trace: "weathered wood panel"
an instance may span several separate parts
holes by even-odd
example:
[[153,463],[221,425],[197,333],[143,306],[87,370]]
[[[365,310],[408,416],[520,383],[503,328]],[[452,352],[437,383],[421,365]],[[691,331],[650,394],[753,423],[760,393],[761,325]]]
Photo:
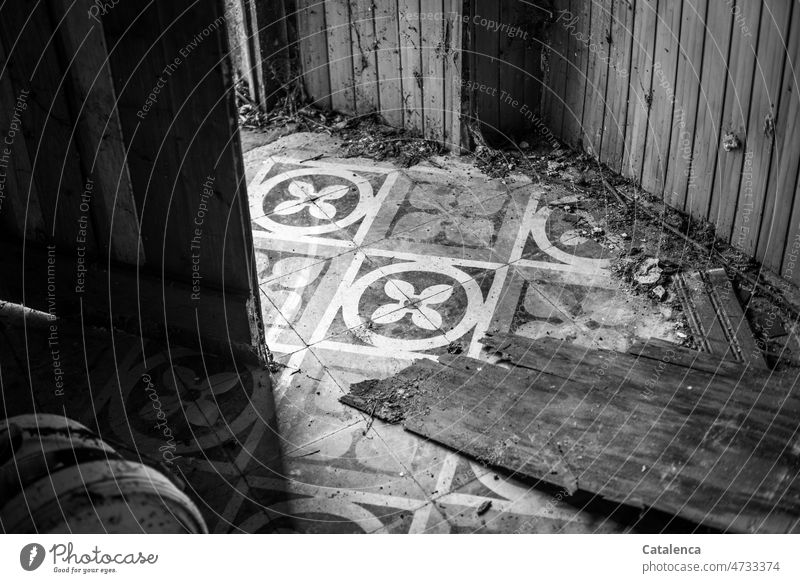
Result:
[[634,24],[634,0],[614,0],[610,36],[608,76],[606,92],[606,110],[601,137],[601,161],[617,172],[621,171],[627,127],[626,123],[629,95],[629,79],[631,67],[632,44],[631,40]]
[[681,33],[675,90],[675,99],[669,156],[667,163],[664,192],[664,200],[670,205],[681,210],[685,207],[688,187],[693,178],[692,157],[695,136],[703,53],[705,38],[707,0],[683,0]]
[[734,223],[733,244],[750,255],[755,255],[760,231],[761,221],[767,197],[768,179],[773,169],[773,153],[776,134],[776,121],[780,116],[782,76],[786,54],[787,35],[793,4],[779,0],[764,0],[756,60],[756,72],[753,81],[752,96],[745,143],[745,161],[752,169],[747,179],[741,181]]
[[630,40],[632,44],[632,53],[627,116],[627,127],[622,165],[622,174],[629,178],[641,180],[644,157],[649,131],[649,116],[652,100],[652,83],[657,11],[658,0],[637,0],[635,6],[633,35]]
[[697,115],[697,127],[692,157],[693,180],[687,187],[686,211],[695,219],[704,219],[708,217],[712,196],[712,188],[720,157],[721,124],[726,85],[726,67],[729,55],[733,14],[726,3],[711,1],[708,5],[708,14],[706,19],[705,38],[700,91]]
[[373,13],[375,5],[372,0],[349,0],[350,29],[353,75],[356,111],[360,115],[367,115],[380,110],[378,78],[375,27]]
[[586,92],[583,113],[583,127],[582,144],[585,151],[599,158],[602,141],[603,126],[608,107],[606,97],[609,63],[609,54],[611,42],[611,14],[613,10],[613,0],[596,0],[591,3],[589,34],[589,53],[586,76]]
[[659,509],[726,532],[797,532],[800,526],[800,489],[796,483],[798,454],[784,446],[795,441],[800,427],[800,399],[791,392],[793,383],[758,374],[741,365],[734,374],[720,375],[663,361],[610,351],[592,350],[556,342],[501,336],[484,341],[515,367],[508,369],[465,357],[440,356],[440,364],[422,360],[391,378],[354,385],[343,401],[379,418],[403,422],[405,428],[490,464],[561,486],[569,492],[583,490],[620,503]]
[[399,22],[399,33],[401,53],[401,67],[402,91],[401,95],[403,103],[404,125],[406,130],[422,135],[423,129],[423,110],[421,45],[420,38],[420,0],[398,0]]
[[[548,90],[565,100],[563,122],[550,123],[550,130],[567,143],[599,156],[599,160],[639,183],[645,190],[663,197],[667,203],[715,226],[717,235],[799,284],[800,274],[794,267],[800,248],[795,239],[800,230],[800,205],[795,203],[800,165],[800,144],[795,138],[800,110],[795,74],[800,33],[796,5],[779,0],[756,0],[736,3],[705,0],[614,0],[609,44],[598,40],[608,1],[572,0],[568,10],[556,10],[550,27],[562,27],[570,34],[566,80],[547,75]],[[596,86],[603,83],[602,69],[597,67],[606,44],[611,46],[611,62],[604,92]],[[625,83],[610,73],[630,56],[630,75]],[[626,4],[631,5],[632,35],[618,17]],[[551,53],[562,44],[557,31],[550,33]],[[616,140],[624,141],[623,154],[619,158]],[[607,123],[617,117],[624,117],[624,124]],[[596,107],[602,96],[606,103]]]
[[422,3],[420,28],[421,34],[420,40],[422,68],[423,118],[424,136],[428,139],[440,142],[444,142],[445,102],[445,28],[443,6],[443,0],[431,0]]
[[794,214],[800,211],[800,204],[793,204],[796,199],[796,185],[800,160],[800,148],[797,137],[800,132],[800,68],[800,10],[796,9],[792,11],[792,19],[789,29],[789,47],[783,74],[783,84],[780,98],[781,110],[775,124],[776,135],[773,170],[774,174],[770,176],[767,204],[762,220],[757,256],[766,266],[778,273],[781,269],[785,257],[791,249],[792,243],[797,230],[798,217]]
[[91,210],[81,205],[86,202],[87,184],[81,168],[80,157],[74,141],[72,117],[63,82],[65,71],[52,38],[54,33],[47,7],[44,3],[37,3],[28,10],[20,10],[17,5],[5,4],[0,8],[0,32],[7,59],[2,75],[8,75],[16,98],[7,111],[10,116],[18,115],[20,136],[26,134],[24,143],[27,148],[30,170],[44,217],[46,235],[64,249],[75,249],[80,240],[86,254],[90,256],[96,253],[97,245],[93,224]]
[[302,75],[306,92],[311,98],[313,104],[320,108],[331,109],[331,92],[330,75],[327,56],[328,55],[324,3],[320,0],[297,0],[298,42],[301,58]]
[[378,85],[380,108],[380,113],[387,123],[395,127],[403,127],[403,102],[401,61],[398,19],[398,6],[396,2],[377,2],[375,6],[374,18],[378,75]]
[[[324,0],[327,35],[328,63],[330,74],[330,87],[332,105],[333,109],[347,114],[353,114],[357,113],[354,89],[354,78],[352,49],[351,26],[348,0]],[[311,95],[315,99],[320,97]]]
[[677,63],[680,36],[682,3],[675,1],[663,1],[658,3],[658,15],[653,70],[652,93],[647,140],[641,183],[646,190],[661,195],[663,192],[669,155],[670,142],[676,86]]
[[144,263],[145,257],[139,235],[139,222],[135,206],[119,116],[116,107],[116,94],[113,87],[102,23],[86,17],[93,3],[88,0],[54,0],[50,3],[63,54],[71,56],[68,65],[72,110],[76,122],[74,130],[84,175],[94,182],[91,195],[98,240],[102,249],[106,249],[111,259],[131,265]]

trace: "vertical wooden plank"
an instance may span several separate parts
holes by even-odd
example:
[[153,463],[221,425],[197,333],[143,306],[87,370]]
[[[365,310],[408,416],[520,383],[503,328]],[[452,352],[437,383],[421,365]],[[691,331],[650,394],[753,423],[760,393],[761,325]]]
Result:
[[648,141],[643,168],[642,187],[649,192],[661,195],[663,193],[666,169],[668,163],[676,74],[681,22],[681,2],[665,0],[658,5],[658,19],[654,57],[651,106],[647,141]]
[[398,0],[399,22],[399,32],[401,55],[402,93],[404,116],[404,125],[407,131],[421,135],[423,131],[423,84],[422,77],[420,13],[420,0]]
[[520,113],[521,105],[525,103],[523,70],[525,65],[525,42],[508,31],[503,25],[510,27],[514,24],[524,22],[524,5],[517,0],[500,3],[500,15],[497,26],[498,48],[499,83],[496,97],[498,101],[499,121],[499,129],[504,141],[514,141],[524,129]]
[[249,97],[256,102],[260,101],[257,92],[258,84],[252,64],[250,44],[248,37],[248,27],[247,22],[249,17],[243,5],[243,0],[225,0],[225,8],[226,22],[231,49],[231,58],[235,71],[237,80],[241,79],[247,82]]
[[444,108],[445,104],[444,53],[444,41],[443,0],[432,0],[425,4],[421,21],[421,33],[424,109],[424,134],[426,138],[440,143],[444,141]]
[[364,116],[380,110],[377,67],[375,27],[373,17],[374,7],[373,0],[349,0],[350,10],[353,69],[353,77],[355,96],[356,114]]
[[51,5],[63,53],[70,56],[69,73],[72,107],[76,119],[77,142],[84,174],[92,179],[92,206],[98,240],[104,252],[113,260],[133,265],[145,262],[139,234],[139,222],[134,202],[121,126],[116,106],[116,95],[114,91],[102,23],[86,17],[94,3],[89,0],[52,0]]
[[621,171],[627,127],[628,92],[630,81],[631,59],[633,43],[634,13],[634,0],[616,0],[613,9],[611,32],[610,59],[608,71],[607,110],[604,122],[601,150],[601,160],[617,173]]
[[759,242],[759,256],[765,266],[775,271],[785,268],[790,261],[788,257],[794,247],[795,256],[800,246],[796,241],[800,220],[800,200],[795,193],[797,177],[800,170],[800,143],[797,138],[800,132],[800,10],[794,9],[789,30],[789,46],[784,70],[781,100],[781,109],[780,118],[776,126],[777,133],[783,138],[776,142],[775,154],[778,162],[773,166],[777,174],[769,179],[772,186],[769,191],[774,193],[774,201],[771,205],[771,212],[765,212],[761,229],[764,234]]
[[[542,94],[542,117],[547,126],[557,135],[561,135],[564,117],[564,102],[566,95],[568,53],[570,36],[563,26],[558,23],[559,15],[569,11],[569,0],[555,0],[553,5],[554,19],[548,28],[549,42],[549,70],[545,72],[545,81]],[[531,63],[526,63],[526,71],[529,76],[533,74],[529,67]],[[529,39],[528,43],[535,42],[538,39]],[[526,103],[532,102],[526,96]]]
[[331,109],[331,93],[330,74],[328,66],[328,54],[324,2],[320,0],[297,0],[298,41],[300,53],[303,80],[306,92],[315,106],[324,109]]
[[800,265],[798,261],[800,257],[800,204],[796,201],[800,200],[800,175],[796,179],[796,187],[787,194],[793,198],[793,208],[791,214],[791,220],[789,226],[789,233],[786,240],[785,247],[782,257],[781,276],[800,287]]
[[[128,159],[148,266],[170,279],[246,293],[251,291],[252,245],[239,142],[234,137],[236,126],[231,73],[223,51],[227,51],[222,19],[216,2],[201,5],[187,0],[139,6],[121,3],[103,19],[120,106],[119,111],[128,148]],[[148,98],[156,90],[155,100]]]
[[720,147],[720,132],[726,85],[726,67],[729,55],[733,13],[727,3],[712,1],[708,2],[708,14],[706,20],[705,40],[697,118],[697,128],[692,158],[693,180],[688,186],[686,211],[693,217],[699,219],[709,219],[709,209],[712,196],[712,188],[719,157],[724,154]]
[[582,134],[583,112],[587,80],[587,70],[589,55],[587,39],[589,32],[591,0],[570,0],[570,12],[562,12],[556,15],[556,25],[562,26],[569,35],[569,47],[566,92],[565,108],[562,139],[569,145],[573,147],[580,147],[582,143]]
[[736,5],[738,9],[734,18],[721,130],[722,142],[726,134],[734,134],[743,146],[729,151],[722,150],[722,143],[718,144],[720,149],[719,158],[713,184],[710,217],[716,223],[716,235],[726,241],[731,242],[733,226],[740,183],[745,159],[744,148],[746,128],[749,114],[755,67],[756,45],[761,13],[761,2],[744,2]]
[[626,132],[622,168],[622,175],[640,182],[649,132],[649,114],[651,109],[653,68],[657,22],[657,12],[658,0],[636,0],[630,77],[627,114],[626,116],[628,128]]
[[461,117],[462,107],[462,57],[463,29],[465,25],[462,18],[463,10],[463,0],[444,0],[444,6],[446,19],[445,44],[445,80],[446,84],[445,93],[446,101],[445,110],[445,138],[444,142],[447,148],[455,152],[459,152],[462,145]]
[[376,0],[375,7],[375,33],[380,106],[382,116],[388,124],[399,128],[403,128],[402,81],[397,0]]
[[500,8],[499,3],[492,0],[475,0],[475,12],[473,18],[475,38],[475,70],[473,79],[479,86],[475,93],[475,98],[477,113],[485,137],[493,142],[498,142],[501,138],[499,110],[500,63],[497,57],[499,53],[499,34],[487,23],[498,22],[500,17]]
[[334,110],[347,114],[354,114],[357,110],[355,102],[353,60],[349,10],[348,0],[325,0],[324,4],[328,35],[328,40],[327,44],[332,106]]
[[287,84],[293,77],[291,70],[286,15],[283,1],[265,2],[261,0],[244,0],[245,8],[249,16],[252,53],[251,57],[254,68],[254,77],[258,82],[258,92],[262,109],[268,110],[273,107],[284,92]]
[[[539,133],[546,127],[551,127],[545,122],[544,126],[537,126],[536,119],[540,120],[544,114],[543,104],[544,86],[544,73],[542,63],[542,56],[545,48],[542,40],[543,36],[541,23],[542,15],[536,7],[525,5],[523,9],[523,14],[527,14],[521,22],[527,23],[531,28],[524,31],[528,36],[524,40],[525,47],[524,52],[523,75],[524,97],[522,108],[518,114],[521,118],[520,126],[526,133],[534,129]],[[563,57],[559,63],[562,69],[560,81],[555,84],[562,91],[558,96],[554,96],[560,106],[559,111],[561,119],[558,121],[563,121],[563,93],[566,82],[566,67]],[[551,129],[555,135],[559,135],[561,130],[560,122],[558,126]]]
[[25,135],[20,131],[21,123],[17,101],[19,96],[15,94],[9,75],[5,50],[2,42],[0,42],[0,103],[6,104],[0,110],[0,139],[3,143],[0,147],[0,224],[4,233],[10,234],[17,239],[45,240],[47,233],[35,182],[32,175]]
[[734,223],[733,244],[750,255],[755,255],[766,198],[767,184],[773,161],[773,149],[776,133],[776,120],[779,120],[782,76],[786,53],[787,32],[793,4],[780,0],[764,0],[759,35],[756,67],[745,148],[746,165],[751,159],[752,173],[740,183],[739,196]]
[[665,180],[664,196],[666,203],[682,211],[685,206],[688,187],[695,169],[692,168],[692,157],[696,127],[698,100],[700,86],[705,37],[707,0],[683,0],[680,47],[678,58],[675,92],[676,99],[673,111],[669,160]]
[[611,18],[614,0],[593,0],[591,11],[589,57],[587,71],[587,82],[583,116],[583,149],[598,160],[600,156],[604,120],[608,105],[606,101],[606,94],[609,66],[609,58],[611,27]]
[[[784,36],[785,53],[776,57],[775,61],[783,59],[784,65],[781,70],[772,69],[769,75],[780,76],[778,94],[770,93],[766,96],[774,112],[766,115],[773,115],[773,133],[772,140],[765,132],[762,124],[763,148],[772,148],[772,155],[768,165],[755,176],[755,195],[764,197],[763,209],[760,220],[753,226],[758,226],[758,241],[755,253],[756,259],[765,263],[770,246],[782,249],[786,235],[788,209],[792,203],[789,194],[794,189],[789,176],[796,173],[795,165],[800,152],[800,148],[796,133],[789,126],[796,123],[797,105],[800,95],[795,90],[797,70],[791,65],[797,65],[796,50],[797,38],[800,34],[800,23],[797,19],[797,14],[800,10],[795,3],[791,13],[791,23],[796,24],[793,30],[789,24]],[[783,13],[773,13],[776,28],[783,23],[779,19]],[[769,264],[780,269],[780,260],[772,259]],[[782,171],[786,175],[783,181],[779,180]],[[794,141],[786,144],[786,137]]]
[[85,187],[77,150],[72,139],[73,121],[62,83],[65,74],[51,39],[53,30],[45,4],[37,3],[28,10],[19,10],[17,6],[6,4],[0,7],[0,35],[3,39],[7,58],[7,70],[17,98],[23,95],[25,108],[10,113],[18,113],[31,165],[31,174],[35,183],[45,221],[47,235],[54,238],[57,245],[74,250],[81,244],[88,255],[94,255],[97,247],[90,213],[80,210]]

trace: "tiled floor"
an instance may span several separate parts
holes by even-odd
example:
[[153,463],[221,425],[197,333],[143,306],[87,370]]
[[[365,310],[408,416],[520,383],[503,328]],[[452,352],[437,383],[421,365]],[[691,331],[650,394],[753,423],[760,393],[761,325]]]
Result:
[[59,327],[61,358],[67,368],[64,396],[52,391],[54,380],[48,342],[51,323],[45,315],[28,314],[23,328],[21,312],[0,304],[0,382],[3,414],[60,413],[86,424],[128,457],[156,466],[180,478],[215,532],[584,532],[625,530],[637,517],[614,521],[621,514],[541,485],[526,483],[500,474],[394,426],[375,421],[338,401],[351,382],[391,375],[419,358],[435,359],[450,349],[482,358],[479,340],[489,329],[509,330],[534,338],[551,336],[583,344],[624,350],[636,337],[673,339],[674,322],[649,301],[628,295],[608,273],[610,245],[605,247],[580,233],[592,219],[553,203],[572,194],[522,179],[488,181],[464,159],[442,158],[435,164],[400,170],[390,164],[316,157],[338,151],[338,145],[319,135],[296,134],[246,154],[251,209],[268,345],[285,368],[274,377],[270,392],[268,374],[257,364],[241,365],[216,355],[160,345],[114,330]]
[[[584,532],[624,530],[622,525],[583,509],[576,499],[566,500],[559,493],[508,478],[439,446],[341,405],[338,400],[351,382],[390,375],[419,358],[431,358],[457,348],[474,357],[482,357],[478,340],[490,329],[510,330],[532,338],[551,336],[593,346],[624,350],[637,337],[673,338],[674,323],[647,300],[628,295],[607,272],[612,249],[583,236],[576,225],[584,216],[544,202],[570,196],[519,177],[506,181],[486,179],[467,162],[454,158],[406,169],[364,160],[312,159],[336,150],[317,135],[299,134],[248,154],[249,191],[268,345],[285,368],[276,378],[275,396],[286,481],[257,470],[259,441],[267,438],[263,424],[254,424],[241,453],[246,475],[238,486],[247,495],[231,497],[216,530],[229,530],[232,523],[247,531],[299,530],[305,532]],[[492,503],[487,512],[476,512],[486,501]],[[258,500],[278,500],[267,507]]]

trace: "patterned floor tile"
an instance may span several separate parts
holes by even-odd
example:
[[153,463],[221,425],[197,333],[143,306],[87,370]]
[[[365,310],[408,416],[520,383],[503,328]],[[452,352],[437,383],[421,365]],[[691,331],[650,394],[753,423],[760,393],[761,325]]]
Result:
[[[607,272],[612,249],[584,233],[593,223],[582,211],[564,207],[558,195],[526,180],[489,180],[460,159],[402,170],[358,160],[313,160],[313,146],[294,152],[290,148],[266,161],[250,188],[268,342],[285,368],[276,376],[274,389],[282,448],[280,476],[272,476],[260,466],[260,455],[243,455],[247,496],[225,508],[225,519],[242,530],[265,532],[617,532],[624,527],[591,513],[556,490],[504,477],[451,451],[339,403],[351,383],[390,376],[420,357],[433,359],[451,350],[481,356],[480,337],[492,327],[532,337],[553,336],[591,345],[623,348],[636,337],[669,337],[669,318],[616,289]],[[244,448],[258,453],[268,433],[256,426]]]

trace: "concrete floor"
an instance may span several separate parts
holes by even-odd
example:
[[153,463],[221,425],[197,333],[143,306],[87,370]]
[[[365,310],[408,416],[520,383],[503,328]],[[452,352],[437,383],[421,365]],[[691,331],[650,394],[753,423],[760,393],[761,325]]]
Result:
[[[407,169],[367,160],[333,158],[339,143],[324,136],[300,133],[246,153],[250,200],[268,346],[285,368],[276,376],[275,395],[285,477],[249,475],[237,485],[246,495],[232,497],[222,513],[216,530],[229,530],[231,524],[248,531],[298,530],[304,532],[605,532],[625,530],[625,525],[584,508],[580,501],[500,475],[453,452],[392,426],[373,420],[337,402],[350,383],[390,375],[419,358],[433,359],[456,345],[473,357],[483,358],[478,341],[488,329],[509,330],[528,337],[556,337],[591,346],[625,350],[634,340],[653,336],[673,341],[675,325],[668,311],[627,293],[608,272],[610,251],[575,229],[575,213],[544,203],[571,195],[525,179],[488,180],[465,160],[446,158]],[[275,437],[257,423],[251,428],[241,455],[256,460],[260,441]],[[266,508],[259,500],[280,500]],[[491,501],[488,512],[476,512]]]

